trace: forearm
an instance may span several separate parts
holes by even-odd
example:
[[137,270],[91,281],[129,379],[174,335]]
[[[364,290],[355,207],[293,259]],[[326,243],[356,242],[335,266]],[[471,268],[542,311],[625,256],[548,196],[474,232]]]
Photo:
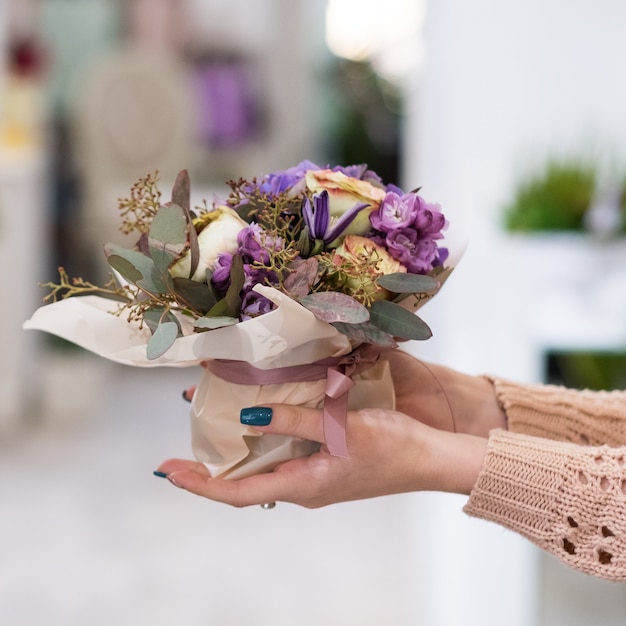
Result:
[[429,466],[432,468],[434,480],[430,490],[469,495],[473,488],[483,467],[487,451],[487,438],[471,435],[438,431],[430,450],[432,460]]

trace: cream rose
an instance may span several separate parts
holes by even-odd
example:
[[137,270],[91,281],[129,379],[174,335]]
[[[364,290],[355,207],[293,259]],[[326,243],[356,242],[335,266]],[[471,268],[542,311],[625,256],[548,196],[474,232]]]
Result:
[[[206,282],[206,271],[214,269],[218,255],[222,253],[234,253],[239,248],[237,239],[239,232],[248,225],[232,208],[225,206],[219,206],[195,219],[193,224],[198,232],[199,256],[199,263],[191,279],[198,282]],[[191,266],[191,252],[187,249],[183,256],[173,264],[170,270],[171,277],[189,277]]]

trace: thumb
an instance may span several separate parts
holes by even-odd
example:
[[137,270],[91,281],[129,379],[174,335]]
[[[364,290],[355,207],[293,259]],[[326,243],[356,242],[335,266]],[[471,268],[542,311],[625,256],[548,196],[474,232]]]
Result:
[[267,433],[288,435],[324,444],[323,420],[322,411],[318,409],[282,404],[271,404],[273,405],[251,407],[242,409],[240,413],[240,420],[242,424],[250,427],[260,433]]

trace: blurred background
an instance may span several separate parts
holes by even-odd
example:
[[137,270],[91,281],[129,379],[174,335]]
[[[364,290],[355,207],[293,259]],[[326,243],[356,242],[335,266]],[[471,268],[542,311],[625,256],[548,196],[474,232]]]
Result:
[[263,174],[308,159],[321,163],[367,163],[385,179],[421,189],[426,200],[440,202],[450,221],[449,245],[464,258],[443,291],[423,312],[435,338],[409,349],[422,357],[472,373],[492,373],[527,382],[546,381],[599,389],[626,387],[626,90],[624,81],[626,5],[610,0],[327,0],[0,0],[0,263],[3,287],[0,339],[0,621],[5,626],[318,624],[466,626],[623,624],[626,607],[625,587],[579,575],[500,527],[467,518],[460,511],[465,499],[435,494],[404,495],[310,511],[282,504],[272,511],[234,510],[192,497],[151,476],[165,457],[190,457],[188,407],[179,396],[199,372],[164,369],[145,371],[110,364],[56,340],[20,330],[44,296],[37,284],[55,278],[57,265],[96,282],[104,273],[102,243],[118,239],[116,202],[141,175],[158,170],[164,192],[179,169],[188,168],[196,201],[224,192],[226,179]]

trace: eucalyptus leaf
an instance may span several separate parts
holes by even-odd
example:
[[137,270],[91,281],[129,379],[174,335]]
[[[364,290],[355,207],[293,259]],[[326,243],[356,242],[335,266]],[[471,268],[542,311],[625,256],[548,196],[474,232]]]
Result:
[[156,266],[161,273],[165,273],[171,264],[184,250],[187,244],[186,219],[183,209],[178,204],[169,204],[159,208],[151,224],[149,234],[149,244],[150,254]]
[[[164,281],[151,258],[136,250],[129,250],[115,244],[110,243],[105,246],[105,254],[110,265],[119,272],[125,279],[150,293],[166,293],[167,289]],[[129,276],[123,272],[130,272]],[[119,261],[120,257],[124,261]],[[131,265],[134,270],[130,269]]]
[[251,223],[255,212],[255,207],[249,202],[240,204],[234,208],[235,212],[246,222]]
[[377,284],[385,289],[394,293],[425,293],[433,291],[439,288],[440,284],[433,276],[408,273],[394,273],[381,276],[376,280]]
[[310,292],[312,286],[318,277],[319,269],[319,264],[316,258],[310,258],[293,263],[293,270],[290,266],[290,272],[284,282],[285,289],[294,297],[305,296]]
[[432,336],[432,332],[426,323],[417,316],[397,304],[384,300],[373,303],[370,309],[370,322],[382,330],[392,335],[403,339],[424,340],[428,339]]
[[171,202],[179,206],[184,210],[190,210],[190,178],[187,170],[181,170],[177,175],[172,189]]
[[182,330],[179,322],[173,313],[165,310],[164,306],[154,306],[145,310],[143,314],[143,320],[146,324],[153,334],[162,322],[170,322],[175,323],[178,329],[178,335],[182,334]]
[[240,312],[241,302],[241,291],[244,285],[245,277],[243,266],[243,261],[240,255],[234,255],[232,261],[230,273],[230,284],[224,299],[228,306],[228,315],[232,317],[238,317]]
[[230,317],[230,310],[226,298],[221,298],[223,299],[218,300],[216,304],[207,312],[206,317],[218,317],[216,318],[225,317]]
[[363,343],[376,345],[386,347],[394,347],[397,345],[392,335],[375,326],[369,322],[365,322],[360,324],[348,324],[339,322],[332,324],[338,331],[346,336],[354,345]]
[[236,324],[240,321],[236,318],[225,316],[217,316],[215,317],[202,317],[195,320],[192,324],[195,328],[204,329],[215,329]]
[[135,284],[141,280],[143,276],[139,270],[127,259],[115,254],[112,254],[106,258],[110,266],[120,274],[123,278],[132,283]]
[[190,277],[194,275],[198,266],[200,257],[198,238],[193,222],[193,217],[190,206],[190,178],[187,170],[182,170],[177,175],[172,192],[172,203],[180,206],[183,210],[188,227],[190,254]]
[[146,352],[148,360],[153,360],[159,358],[169,350],[178,336],[178,327],[176,323],[167,321],[159,324],[147,345]]
[[185,278],[175,277],[173,280],[173,287],[174,291],[190,309],[201,314],[205,314],[216,304],[217,300],[213,289],[206,283],[202,283]]
[[329,323],[338,322],[357,324],[369,320],[369,314],[367,308],[348,295],[337,292],[320,292],[304,296],[298,299],[299,303],[312,312],[315,317],[321,320]]

